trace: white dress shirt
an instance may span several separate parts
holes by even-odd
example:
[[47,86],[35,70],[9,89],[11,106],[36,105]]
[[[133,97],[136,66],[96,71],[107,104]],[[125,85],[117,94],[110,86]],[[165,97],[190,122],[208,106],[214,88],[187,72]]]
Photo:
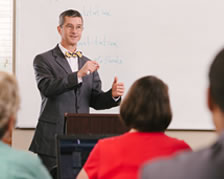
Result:
[[[79,70],[78,67],[78,57],[74,57],[72,56],[69,58],[65,57],[69,64],[72,71],[73,72],[75,72]],[[59,47],[63,54],[64,54],[68,51],[70,50],[68,50],[61,45],[61,43],[59,43]],[[81,83],[82,82],[82,78],[78,78],[77,76],[78,80],[78,83]],[[73,53],[72,51],[71,53]]]

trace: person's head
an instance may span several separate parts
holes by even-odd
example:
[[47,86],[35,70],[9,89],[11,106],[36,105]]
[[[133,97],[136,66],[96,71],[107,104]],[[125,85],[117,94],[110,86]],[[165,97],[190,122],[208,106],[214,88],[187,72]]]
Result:
[[57,28],[59,33],[61,36],[61,42],[65,47],[72,46],[76,46],[78,42],[81,38],[82,33],[83,29],[83,20],[82,16],[79,12],[75,10],[70,9],[61,13],[59,17],[59,24]]
[[158,132],[165,131],[170,123],[172,118],[172,114],[170,104],[168,90],[168,86],[161,80],[154,76],[146,76],[141,78],[134,82],[134,83],[129,90],[126,96],[122,102],[120,108],[120,114],[121,118],[128,127],[135,129],[142,132]]
[[216,56],[210,67],[209,74],[209,81],[208,100],[208,106],[212,113],[214,122],[218,133],[220,133],[223,131],[224,127],[224,49],[222,49]]
[[7,130],[9,130],[10,127],[13,127],[16,117],[19,106],[20,98],[19,100],[18,88],[17,83],[15,77],[5,72],[0,71],[0,139],[3,137]]

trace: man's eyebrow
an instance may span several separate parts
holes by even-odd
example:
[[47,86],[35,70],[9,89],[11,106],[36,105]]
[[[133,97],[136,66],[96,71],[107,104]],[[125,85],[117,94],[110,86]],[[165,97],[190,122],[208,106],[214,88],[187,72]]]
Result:
[[[71,23],[66,23],[68,24],[64,24],[67,25],[74,25]],[[82,26],[84,24],[81,23],[76,25],[78,26],[78,25]]]
[[65,26],[70,25],[74,25],[70,23],[68,23],[64,25],[67,25]]

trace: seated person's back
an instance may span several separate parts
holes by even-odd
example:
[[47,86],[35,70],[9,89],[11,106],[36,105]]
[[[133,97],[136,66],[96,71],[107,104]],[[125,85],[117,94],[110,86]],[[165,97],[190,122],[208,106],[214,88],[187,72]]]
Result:
[[0,173],[2,179],[15,179],[19,178],[26,179],[38,179],[43,178],[45,179],[50,177],[47,170],[43,167],[41,162],[39,158],[36,155],[23,151],[16,150],[1,142],[0,143],[0,159],[1,157],[0,164]]
[[153,162],[146,163],[139,172],[139,178],[144,179],[224,179],[224,170],[223,172],[224,164],[224,94],[223,96],[224,88],[224,49],[222,49],[216,56],[211,65],[209,71],[209,85],[207,91],[207,105],[212,115],[211,116],[216,128],[216,132],[217,132],[219,136],[216,142],[210,146],[191,153],[183,153],[172,158],[160,160]]
[[138,80],[133,84],[124,100],[122,102],[120,109],[120,115],[125,124],[130,128],[129,132],[122,135],[100,140],[95,146],[83,168],[78,176],[78,179],[101,179],[105,178],[108,179],[112,178],[121,179],[131,179],[137,178],[137,173],[139,168],[145,161],[165,156],[169,156],[183,150],[191,150],[189,146],[185,142],[166,136],[164,132],[170,123],[172,116],[170,105],[167,85],[157,78],[152,76],[147,76]]
[[14,127],[16,116],[19,106],[19,100],[18,87],[16,81],[14,77],[4,72],[0,72],[0,130],[0,178],[3,179],[49,179],[51,178],[48,172],[41,162],[38,157],[30,153],[23,151],[21,151],[11,148],[1,140],[5,139],[5,141],[11,141],[6,139],[6,136],[12,136],[8,135]]

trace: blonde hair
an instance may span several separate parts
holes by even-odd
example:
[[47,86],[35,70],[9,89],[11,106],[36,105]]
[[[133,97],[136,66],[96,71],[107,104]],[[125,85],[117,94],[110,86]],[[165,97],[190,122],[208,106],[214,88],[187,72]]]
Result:
[[0,130],[4,128],[8,123],[10,117],[15,117],[16,119],[16,115],[19,108],[20,100],[19,95],[17,82],[15,76],[10,74],[6,72],[0,71]]

